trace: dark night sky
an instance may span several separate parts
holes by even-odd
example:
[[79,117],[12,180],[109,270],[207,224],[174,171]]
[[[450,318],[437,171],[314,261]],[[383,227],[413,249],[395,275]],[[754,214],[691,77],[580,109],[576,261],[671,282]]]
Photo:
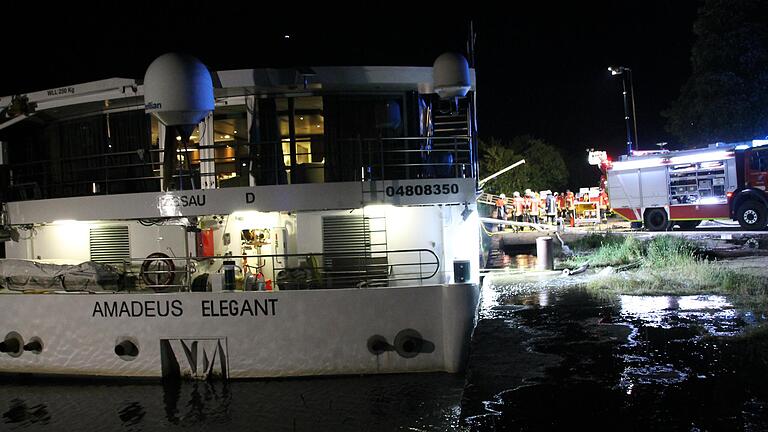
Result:
[[[4,53],[0,75],[0,96],[113,77],[141,78],[149,62],[166,51],[185,51],[198,57],[211,69],[321,65],[430,65],[441,52],[464,49],[470,15],[453,18],[434,16],[429,9],[415,10],[409,3],[373,5],[357,11],[361,16],[327,19],[315,14],[314,7],[293,6],[289,12],[259,10],[258,3],[166,2],[103,3],[95,6],[24,6],[17,3],[3,14],[14,18],[4,23]],[[676,140],[664,131],[664,119],[658,114],[674,100],[690,72],[690,51],[693,41],[692,26],[700,0],[650,1],[539,2],[534,6],[509,1],[506,5],[470,13],[477,31],[478,118],[481,138],[532,134],[560,148],[566,157],[586,160],[585,148],[606,148],[615,156],[626,150],[620,79],[611,76],[606,67],[613,64],[633,68],[640,147],[651,148],[655,142],[666,141],[674,148]]]

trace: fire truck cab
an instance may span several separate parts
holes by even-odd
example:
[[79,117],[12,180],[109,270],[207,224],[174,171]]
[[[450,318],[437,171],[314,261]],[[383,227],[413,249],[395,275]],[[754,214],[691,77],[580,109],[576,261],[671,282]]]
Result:
[[748,144],[744,143],[735,146],[735,162],[738,187],[729,195],[729,214],[732,220],[737,220],[742,228],[749,229],[764,229],[768,223],[768,197],[766,190],[768,179],[768,140],[756,140]]
[[641,222],[647,230],[660,231],[671,229],[675,225],[691,230],[703,220],[726,219],[737,220],[743,229],[764,229],[768,223],[768,197],[765,192],[768,181],[768,140],[754,140],[740,143],[717,143],[701,149],[674,151],[638,151],[629,156],[624,156],[607,166],[607,189],[612,208],[615,212],[631,222]]

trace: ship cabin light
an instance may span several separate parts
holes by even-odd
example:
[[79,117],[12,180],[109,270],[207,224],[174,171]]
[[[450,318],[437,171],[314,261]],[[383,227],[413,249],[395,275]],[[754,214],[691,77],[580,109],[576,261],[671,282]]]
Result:
[[264,228],[271,228],[279,225],[279,212],[242,211],[236,211],[231,214],[232,218],[244,227],[257,228],[255,227]]
[[78,223],[79,222],[73,219],[61,219],[59,220],[54,220],[52,223],[52,225],[70,225]]
[[394,206],[390,204],[373,204],[371,205],[366,205],[363,209],[363,213],[367,216],[382,217],[387,215],[390,210],[394,208]]

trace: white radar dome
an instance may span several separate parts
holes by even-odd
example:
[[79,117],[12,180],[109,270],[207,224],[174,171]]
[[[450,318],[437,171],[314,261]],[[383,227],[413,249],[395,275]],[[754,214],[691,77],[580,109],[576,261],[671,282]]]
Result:
[[213,86],[211,76],[205,65],[194,57],[188,55],[175,53],[167,53],[154,60],[149,66],[145,74],[144,83],[145,112],[155,115],[165,126],[195,125],[202,121],[208,113],[214,110],[214,103]]
[[451,52],[440,55],[435,61],[433,65],[433,74],[434,90],[441,98],[464,97],[471,88],[469,65],[467,61],[463,55]]

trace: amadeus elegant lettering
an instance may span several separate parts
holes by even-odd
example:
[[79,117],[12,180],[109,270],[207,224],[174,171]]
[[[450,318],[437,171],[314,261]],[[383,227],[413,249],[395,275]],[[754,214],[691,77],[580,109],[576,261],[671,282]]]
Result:
[[238,317],[247,316],[251,317],[264,316],[274,316],[276,313],[276,304],[279,299],[266,299],[244,299],[240,300],[234,299],[210,300],[201,300],[201,311],[203,317]]
[[126,317],[133,318],[179,317],[183,315],[183,309],[181,300],[176,299],[172,300],[116,301],[95,301],[91,317],[114,318],[122,318]]
[[[175,318],[182,317],[185,311],[182,300],[178,299],[168,300],[96,301],[93,306],[91,317],[108,318],[164,318],[168,317]],[[277,306],[278,299],[273,298],[259,299],[249,298],[251,299],[214,299],[200,300],[200,312],[203,318],[236,317],[262,317],[275,316],[277,312]]]

